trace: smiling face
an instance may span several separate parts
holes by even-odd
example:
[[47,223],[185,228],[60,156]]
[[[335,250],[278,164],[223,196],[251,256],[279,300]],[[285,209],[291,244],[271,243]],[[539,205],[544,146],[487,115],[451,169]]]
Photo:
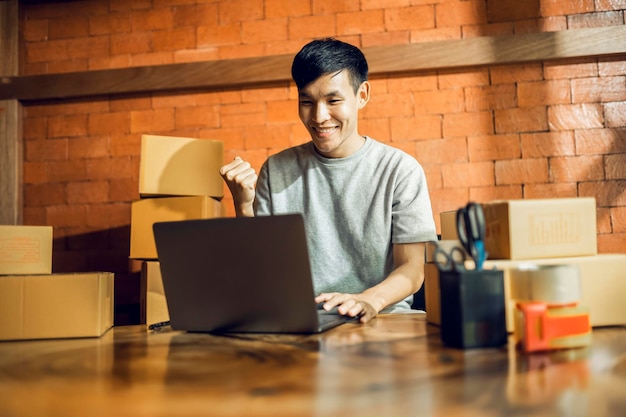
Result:
[[307,129],[318,152],[327,158],[341,158],[349,156],[358,150],[364,142],[363,137],[358,134],[358,112],[368,102],[370,95],[370,86],[368,82],[363,82],[355,94],[348,71],[344,70],[330,74],[324,74],[303,88],[299,90],[299,117]]

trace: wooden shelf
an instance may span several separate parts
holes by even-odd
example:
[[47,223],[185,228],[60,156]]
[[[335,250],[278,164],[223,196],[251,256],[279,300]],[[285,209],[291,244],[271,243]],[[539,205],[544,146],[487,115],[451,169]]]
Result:
[[[0,78],[0,99],[16,99],[22,101],[33,101],[95,96],[129,94],[194,89],[215,90],[268,85],[278,85],[291,82],[290,71],[293,55],[276,55],[263,57],[115,69],[41,75],[4,77]],[[554,60],[585,57],[597,57],[626,54],[626,26],[612,26],[597,28],[489,37],[365,48],[364,52],[370,65],[370,73],[373,77],[385,75],[478,66]]]

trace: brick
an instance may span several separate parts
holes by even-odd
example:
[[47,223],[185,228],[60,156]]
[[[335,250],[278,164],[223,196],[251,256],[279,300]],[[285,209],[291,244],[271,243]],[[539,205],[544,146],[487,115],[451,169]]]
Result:
[[395,31],[393,32],[371,33],[365,33],[361,35],[362,43],[361,43],[363,48],[367,48],[375,46],[397,45],[406,44],[410,43],[410,31]]
[[179,108],[175,109],[175,123],[176,129],[195,127],[218,127],[220,122],[219,117],[219,106],[196,106],[198,107],[186,108]]
[[518,102],[520,107],[535,107],[544,105],[559,104],[568,104],[572,102],[572,95],[569,80],[550,80],[546,81],[519,82],[517,90]]
[[598,62],[598,72],[601,77],[612,76],[623,76],[626,72],[626,62],[623,58],[619,57],[608,57]]
[[68,53],[72,59],[83,58],[95,58],[108,56],[111,48],[109,36],[90,36],[90,37],[70,39],[67,40]]
[[[432,72],[409,77],[405,77],[391,78],[387,80],[388,92],[391,93],[418,92],[436,90],[438,81],[436,73]],[[373,90],[375,94],[379,90],[372,85]]]
[[79,160],[73,160],[51,161],[45,162],[44,169],[44,181],[51,183],[59,182],[82,181],[86,179],[87,165],[88,164],[87,160],[81,159]]
[[519,199],[523,198],[522,185],[505,185],[503,186],[471,187],[469,190],[469,197],[470,201],[481,203],[489,202],[495,200],[504,200]]
[[558,105],[548,107],[548,117],[549,125],[551,130],[563,130],[586,129],[598,128],[603,127],[603,116],[601,104],[573,104],[571,105]]
[[218,3],[214,3],[196,4],[194,0],[193,4],[185,5],[180,5],[172,9],[173,26],[177,28],[184,27],[196,27],[204,25],[209,26],[214,26],[218,24]]
[[55,227],[53,228],[70,227],[79,227],[87,223],[88,218],[86,205],[58,205],[56,206],[48,206],[46,209],[46,224]]
[[260,87],[245,90],[245,94],[242,95],[242,103],[251,102],[258,102],[281,101],[289,99],[289,88],[285,87],[270,87],[266,88]]
[[459,113],[464,110],[464,93],[463,89],[448,89],[444,90],[439,90],[419,92],[413,92],[413,98],[416,114],[438,114]]
[[411,93],[396,93],[392,94],[373,94],[367,106],[361,110],[360,114],[364,117],[390,117],[413,116],[415,112],[414,113],[413,101]]
[[36,162],[23,161],[23,184],[40,184],[48,182],[48,179],[46,173],[46,161]]
[[58,205],[66,203],[66,193],[65,189],[66,185],[57,183],[58,184],[26,184],[24,187],[24,206],[43,206]]
[[576,153],[581,155],[586,154],[603,154],[626,153],[626,131],[622,129],[590,129],[586,130],[579,130],[575,132]]
[[584,197],[595,197],[598,207],[626,206],[626,180],[621,179],[619,180],[596,181],[586,182],[581,182],[578,186],[579,196]]
[[333,14],[345,12],[351,12],[361,10],[358,3],[350,0],[315,0],[311,2],[312,4],[312,15],[323,14]]
[[148,110],[152,108],[152,101],[150,96],[136,95],[137,96],[110,97],[110,110],[113,112],[136,111],[144,110]]
[[171,8],[153,8],[148,10],[140,10],[132,11],[130,16],[131,22],[131,30],[134,32],[143,32],[159,30],[167,30],[173,28],[173,14]]
[[215,60],[219,59],[219,56],[217,50],[209,48],[203,49],[181,50],[174,51],[173,59],[175,63],[179,63],[198,62]]
[[84,59],[76,59],[61,61],[54,61],[47,63],[47,74],[54,74],[71,72],[82,71],[86,71],[89,67],[89,63],[88,59],[82,58]]
[[564,0],[542,0],[540,3],[540,8],[541,16],[549,16],[568,15],[593,12],[595,8],[594,0],[578,0],[574,1]]
[[115,113],[98,113],[90,114],[88,120],[88,133],[91,135],[118,134],[130,133],[130,117],[129,113],[117,112]]
[[52,140],[45,140],[29,141],[25,143],[25,151],[24,160],[31,162],[45,161],[66,160],[68,156],[68,141],[65,139],[56,139]]
[[23,128],[23,136],[25,140],[41,139],[46,138],[48,129],[47,125],[48,123],[48,118],[44,117],[29,117],[24,119]]
[[117,202],[131,202],[139,199],[139,192],[138,179],[125,178],[123,179],[111,180],[109,183],[109,200]]
[[294,122],[298,120],[298,112],[297,103],[293,101],[289,100],[285,100],[281,101],[275,101],[267,103],[266,114],[267,123],[281,123]]
[[626,153],[622,153],[620,154],[608,155],[604,157],[604,163],[605,167],[606,179],[611,180],[617,180],[626,178]]
[[596,10],[600,11],[605,10],[620,10],[624,8],[624,4],[623,0],[596,0],[595,2],[595,6]]
[[435,28],[435,7],[431,5],[426,5],[424,6],[416,6],[393,8],[388,7],[383,10],[380,10],[381,14],[384,14],[384,31],[391,31],[421,29],[428,29]]
[[100,58],[90,58],[88,64],[90,70],[109,69],[116,68],[125,68],[130,66],[130,55],[127,54],[110,57]]
[[226,2],[220,2],[219,7],[219,24],[256,20],[264,19],[264,0],[230,0]]
[[152,43],[154,52],[167,51],[174,51],[182,49],[191,49],[196,47],[196,31],[195,27],[186,27],[177,29],[153,31],[152,34]]
[[615,233],[611,234],[598,234],[598,253],[626,253],[626,233]]
[[109,136],[89,136],[91,137],[79,138],[75,138],[68,141],[68,156],[70,160],[84,158],[95,158],[107,156],[109,155]]
[[219,47],[218,59],[223,60],[233,59],[254,57],[267,55],[265,51],[265,44],[242,44],[238,45],[227,45]]
[[469,200],[469,187],[447,187],[437,189],[429,190],[432,209],[437,230],[437,234],[441,232],[440,223],[440,213],[446,211],[455,210],[467,204]]
[[512,35],[516,33],[515,26],[512,22],[508,22],[504,23],[482,24],[462,25],[462,34],[464,39],[477,37],[484,36],[499,36]]
[[163,52],[146,53],[133,55],[130,58],[130,66],[136,67],[139,66],[151,66],[171,64],[174,60],[172,51],[167,51]]
[[[376,9],[380,9],[384,7],[389,8],[404,7],[408,6],[412,4],[418,4],[418,2],[414,0],[386,0],[383,6],[379,0],[361,0],[361,9],[364,10]],[[433,4],[441,2],[441,0],[433,0],[427,2]]]
[[556,132],[545,132],[521,134],[521,149],[523,158],[532,158],[558,156],[572,155],[576,154],[576,149],[574,137],[574,133],[570,131],[560,131]]
[[291,17],[309,15],[311,14],[311,6],[310,2],[306,2],[287,0],[265,0],[265,13],[268,19],[279,17]]
[[466,25],[478,24],[487,22],[487,14],[486,5],[484,0],[470,0],[458,1],[452,0],[436,5],[436,15],[437,27],[461,26]]
[[515,86],[512,82],[511,84],[502,84],[491,86],[469,87],[465,88],[465,109],[470,112],[475,111],[497,109],[512,108],[516,106],[516,91]]
[[152,108],[157,109],[163,109],[185,107],[192,107],[197,105],[197,94],[195,93],[178,94],[164,93],[154,93],[152,97],[151,102]]
[[[441,164],[425,164],[418,160],[418,161],[422,166],[424,170],[427,180],[429,190],[440,189],[443,187],[443,181],[441,171]],[[410,154],[414,154],[414,152]]]
[[88,17],[83,15],[84,16],[67,16],[48,20],[48,39],[61,39],[85,37],[89,36],[89,22]]
[[495,176],[497,185],[513,184],[544,183],[548,182],[549,177],[548,162],[547,158],[537,158],[533,159],[524,159],[495,161]]
[[[45,216],[46,206],[40,206],[36,207],[24,207],[23,212],[23,225],[35,225],[37,226],[46,225],[46,214]],[[57,261],[54,258],[55,266]],[[55,244],[53,242],[53,247]],[[53,234],[54,236],[54,229]]]
[[439,74],[439,88],[443,90],[464,87],[485,86],[490,84],[489,77],[489,70],[485,68],[484,69],[468,70],[463,72],[453,71],[441,71]]
[[89,35],[105,35],[127,33],[131,31],[131,27],[130,12],[119,12],[117,13],[110,13],[105,15],[89,16]]
[[140,155],[140,143],[141,134],[127,134],[125,135],[112,135],[110,138],[110,157]]
[[472,162],[470,163],[454,163],[442,165],[442,176],[444,188],[453,187],[490,186],[495,184],[494,171],[494,162]]
[[554,157],[549,159],[550,182],[568,182],[589,181],[600,180],[604,179],[604,171],[603,158],[600,156],[574,156]]
[[90,181],[86,182],[74,182],[67,184],[67,196],[68,204],[92,203],[97,202],[104,202],[108,200],[108,187],[109,185],[107,181]]
[[372,10],[368,11],[362,11],[342,13],[336,14],[336,31],[337,35],[358,35],[364,33],[379,33],[385,31],[385,14],[383,10]]
[[463,162],[467,162],[468,158],[467,143],[465,138],[457,138],[447,139],[424,140],[417,143],[415,149],[415,153],[420,162],[427,164],[449,164]]
[[233,90],[223,90],[225,91],[220,91],[205,93],[199,93],[197,96],[197,105],[229,104],[232,103],[242,103],[242,92]]
[[381,141],[391,141],[392,136],[391,131],[391,123],[389,118],[362,118],[359,122],[359,131],[360,133],[371,137]]
[[202,129],[198,131],[198,137],[213,140],[218,140],[224,142],[225,148],[228,149],[233,148],[238,149],[242,149],[245,147],[244,142],[244,135],[250,127],[245,129],[242,127],[237,126],[237,127],[226,128],[218,127],[219,128]]
[[610,214],[612,229],[613,232],[618,233],[626,233],[626,206],[622,206],[620,207],[612,207],[610,210]]
[[29,63],[45,62],[59,60],[67,60],[71,58],[70,53],[67,47],[67,40],[52,40],[50,41],[26,43],[26,62]]
[[545,79],[569,79],[589,77],[596,77],[598,74],[598,65],[595,59],[589,58],[573,62],[567,62],[563,63],[559,62],[554,63],[550,62],[544,63],[544,73]]
[[103,157],[87,160],[86,177],[92,180],[105,180],[129,178],[137,178],[139,171],[139,155],[136,156],[111,158],[107,157]]
[[606,127],[626,127],[626,101],[623,102],[619,102],[611,103],[604,104],[604,113],[606,120]]
[[318,15],[316,16],[306,16],[290,18],[289,33],[289,39],[301,39],[305,40],[329,36],[336,36],[336,15]]
[[167,109],[148,110],[130,111],[130,133],[145,133],[149,132],[153,133],[158,132],[167,132],[175,128],[174,117],[174,109],[171,108]]
[[88,117],[84,114],[79,114],[77,115],[73,115],[53,116],[48,118],[47,125],[47,135],[49,138],[70,137],[83,136],[87,134],[87,123]]
[[394,117],[390,118],[391,140],[395,141],[412,140],[438,139],[442,137],[442,118],[438,115],[420,115],[409,117]]
[[546,107],[527,107],[525,108],[505,109],[495,110],[495,132],[500,134],[505,133],[516,133],[546,131],[548,130],[548,117]]
[[99,227],[103,226],[108,227],[116,227],[128,225],[130,224],[131,212],[131,205],[128,203],[117,203],[106,202],[99,204],[90,204],[88,207],[88,227]]
[[49,19],[28,19],[20,22],[22,24],[24,41],[29,42],[40,41],[44,41],[48,39],[48,29]]
[[507,84],[528,81],[543,80],[543,66],[539,63],[531,63],[529,64],[522,64],[511,66],[494,66],[489,69],[491,82],[493,85],[502,84]]
[[468,137],[468,152],[469,160],[473,162],[480,161],[489,161],[505,159],[515,159],[520,158],[521,154],[520,137],[516,134],[506,134],[504,135],[496,135],[474,136]]
[[612,233],[611,221],[610,208],[596,208],[596,225],[597,233],[601,234],[608,233]]
[[112,34],[110,39],[111,45],[111,55],[136,54],[150,52],[152,47],[152,32],[130,32],[132,33]]
[[213,26],[199,26],[197,29],[197,47],[205,47],[221,45],[238,44],[241,40],[241,24],[237,22],[228,24]]
[[447,27],[445,28],[424,29],[414,30],[410,31],[410,43],[427,42],[433,41],[454,40],[462,39],[461,28],[457,27]]
[[571,182],[569,183],[548,183],[526,184],[523,185],[523,197],[527,199],[566,198],[573,198],[577,197],[577,186],[576,182]]
[[254,113],[232,114],[222,115],[220,116],[221,126],[226,128],[239,127],[249,127],[253,126],[257,128],[265,125],[266,120],[264,112],[256,112]]
[[280,40],[286,40],[288,36],[288,22],[287,18],[272,18],[274,19],[269,19],[253,21],[247,21],[242,23],[241,38],[243,43],[255,44],[256,43],[263,43]]
[[620,76],[618,77],[609,77],[574,79],[571,81],[572,93],[572,103],[590,103],[616,101],[626,101],[626,76]]
[[288,123],[283,125],[277,124],[270,125],[272,126],[264,125],[251,127],[243,130],[244,149],[249,150],[253,149],[286,148],[291,146],[290,135],[291,131],[291,127]]
[[463,113],[453,114],[445,114],[443,120],[443,137],[488,135],[494,133],[493,114],[489,111],[484,111],[482,112]]
[[539,4],[536,0],[487,0],[486,4],[488,20],[491,22],[497,22],[519,20],[540,17]]
[[128,2],[127,0],[109,0],[110,5],[109,6],[111,11],[116,11],[137,10],[148,9],[152,7],[152,0],[136,0],[132,2]]
[[624,13],[615,11],[613,12],[604,12],[588,13],[568,16],[567,19],[568,23],[568,27],[572,29],[589,28],[608,26],[615,26],[622,25],[624,21],[623,14]]

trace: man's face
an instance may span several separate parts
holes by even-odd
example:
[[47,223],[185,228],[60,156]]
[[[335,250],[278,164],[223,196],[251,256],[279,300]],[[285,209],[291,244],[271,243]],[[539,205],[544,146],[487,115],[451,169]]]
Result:
[[341,71],[337,73],[323,75],[299,91],[299,117],[309,132],[316,148],[324,156],[331,158],[340,158],[349,156],[358,150],[363,144],[363,139],[359,134],[357,129],[358,121],[358,111],[369,101],[370,87],[368,82],[362,83],[356,94],[350,82],[348,71]]

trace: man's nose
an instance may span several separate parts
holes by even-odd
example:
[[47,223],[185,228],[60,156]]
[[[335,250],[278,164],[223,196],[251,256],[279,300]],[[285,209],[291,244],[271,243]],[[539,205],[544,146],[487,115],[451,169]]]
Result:
[[318,103],[315,108],[314,116],[315,120],[315,122],[320,123],[325,121],[329,118],[329,114],[327,106],[323,103]]

